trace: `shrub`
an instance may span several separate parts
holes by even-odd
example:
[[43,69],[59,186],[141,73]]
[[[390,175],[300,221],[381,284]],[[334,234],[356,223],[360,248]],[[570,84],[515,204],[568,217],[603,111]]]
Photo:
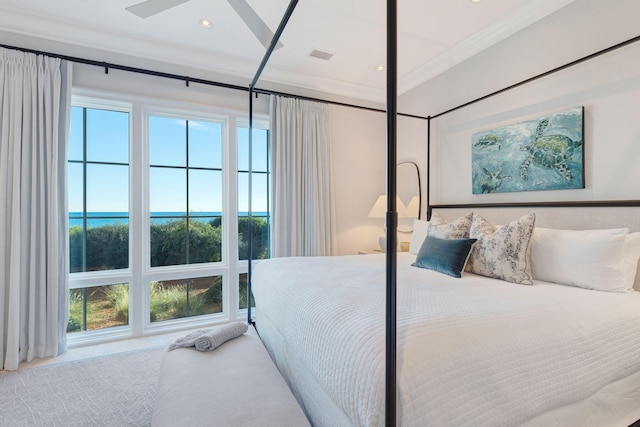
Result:
[[203,300],[205,304],[222,304],[222,276],[217,276],[212,284],[203,295]]
[[126,284],[118,284],[114,285],[106,286],[105,293],[108,299],[114,307],[115,317],[116,320],[128,323],[129,305],[129,286]]
[[185,284],[175,285],[167,285],[157,282],[152,282],[150,290],[150,319],[152,322],[199,315],[204,314],[203,303],[203,299],[199,297],[190,298],[187,304],[187,293]]

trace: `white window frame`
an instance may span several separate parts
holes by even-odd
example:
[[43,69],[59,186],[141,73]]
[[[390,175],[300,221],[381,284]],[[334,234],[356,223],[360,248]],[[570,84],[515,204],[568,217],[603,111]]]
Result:
[[[199,327],[236,320],[244,320],[247,309],[238,309],[239,275],[247,272],[247,261],[238,260],[238,196],[237,179],[238,175],[237,140],[236,128],[240,126],[248,127],[247,112],[205,105],[193,104],[82,89],[73,89],[72,106],[129,112],[129,228],[129,267],[125,269],[69,274],[69,289],[129,282],[129,325],[67,334],[69,347]],[[148,116],[163,116],[223,123],[222,146],[222,235],[221,262],[210,263],[155,267],[150,267],[149,238],[149,161]],[[158,280],[169,280],[222,275],[223,312],[152,323],[150,319],[150,282]],[[254,119],[254,128],[269,130],[268,116],[258,114]]]

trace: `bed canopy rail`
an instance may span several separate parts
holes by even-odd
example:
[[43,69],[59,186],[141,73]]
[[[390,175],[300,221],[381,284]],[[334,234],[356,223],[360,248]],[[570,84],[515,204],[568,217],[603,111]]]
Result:
[[506,203],[502,202],[488,203],[437,204],[432,206],[430,195],[431,169],[432,158],[431,153],[431,120],[438,118],[519,87],[606,54],[640,41],[640,35],[634,37],[552,69],[503,88],[436,114],[427,116],[427,169],[426,174],[427,178],[426,191],[426,220],[430,219],[433,208],[468,208],[466,209],[497,207],[563,207],[624,206],[640,206],[640,200],[600,201],[575,201]]

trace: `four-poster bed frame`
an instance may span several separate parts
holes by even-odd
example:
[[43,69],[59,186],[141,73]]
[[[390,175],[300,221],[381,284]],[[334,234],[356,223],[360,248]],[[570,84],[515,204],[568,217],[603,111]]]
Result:
[[[299,0],[292,0],[280,24],[253,80],[248,88],[229,84],[124,66],[110,63],[95,61],[2,45],[2,47],[30,52],[101,67],[108,73],[110,68],[160,77],[181,80],[188,86],[192,83],[217,86],[234,90],[248,91],[249,97],[249,225],[248,242],[249,246],[248,273],[248,299],[247,322],[253,323],[251,311],[251,281],[253,253],[251,228],[252,224],[251,201],[252,181],[252,157],[253,97],[259,94],[271,94],[288,96],[387,113],[387,214],[386,218],[387,238],[386,265],[386,361],[385,380],[386,388],[385,403],[386,425],[391,426],[396,423],[396,266],[397,246],[396,177],[396,150],[397,140],[396,117],[400,115],[427,120],[427,177],[429,181],[431,168],[431,120],[504,92],[638,41],[640,36],[631,39],[479,98],[432,116],[426,117],[397,113],[397,1],[387,0],[387,109],[382,110],[258,89],[256,85],[269,58]],[[563,202],[509,203],[433,204],[430,198],[430,183],[426,182],[427,220],[434,209],[519,208],[542,207],[577,208],[590,207],[640,207],[640,200],[606,201],[577,201]],[[640,420],[632,425],[640,425]]]
[[[387,44],[386,107],[387,133],[387,173],[386,255],[386,307],[385,326],[386,330],[385,371],[385,426],[396,426],[396,401],[397,397],[396,358],[396,292],[397,236],[396,186],[397,108],[397,1],[387,0],[387,31],[386,38]],[[430,197],[431,143],[431,120],[445,115],[507,91],[633,43],[640,40],[639,36],[538,75],[427,118],[427,219],[429,219],[434,208],[451,208],[472,209],[476,208],[541,207],[640,207],[640,200],[612,201],[589,201],[518,203],[480,203],[445,205],[432,205]],[[252,99],[253,89],[298,1],[292,0],[250,87],[250,136],[249,143],[251,148]],[[252,259],[250,255],[249,266],[247,300],[250,301],[252,293],[251,268]],[[253,324],[249,303],[247,321]],[[248,246],[251,255],[251,239]],[[633,426],[640,425],[639,419]],[[249,163],[251,177],[251,157]],[[249,217],[249,227],[251,227],[251,217]]]

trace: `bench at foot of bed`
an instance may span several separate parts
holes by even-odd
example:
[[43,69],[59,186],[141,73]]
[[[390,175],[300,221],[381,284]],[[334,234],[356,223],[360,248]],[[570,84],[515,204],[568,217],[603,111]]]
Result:
[[244,335],[229,341],[213,351],[205,352],[182,348],[167,352],[163,356],[153,415],[152,427],[201,426],[309,426],[307,419],[267,352],[254,329],[250,327]]

